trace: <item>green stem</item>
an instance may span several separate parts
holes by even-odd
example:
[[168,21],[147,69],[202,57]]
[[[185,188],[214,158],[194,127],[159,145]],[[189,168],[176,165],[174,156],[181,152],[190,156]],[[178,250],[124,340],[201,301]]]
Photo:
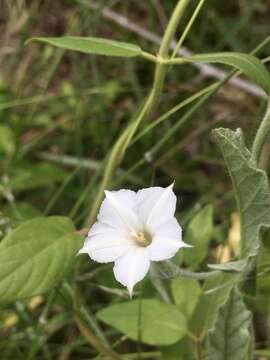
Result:
[[[75,313],[75,322],[80,332],[93,348],[94,348],[101,354],[109,356],[110,359],[116,360],[120,360],[122,359],[120,355],[111,349],[110,345],[99,330],[99,329],[96,325],[88,312],[80,302],[79,289],[76,285],[72,288],[66,280],[63,284],[64,289],[66,290],[72,300]],[[99,337],[96,336],[89,327],[87,327],[83,319],[83,315],[87,315],[88,320],[90,320],[92,326],[96,331],[98,333]]]
[[[109,156],[102,180],[91,211],[86,221],[86,226],[91,226],[94,222],[104,196],[104,191],[110,182],[111,179],[116,168],[120,163],[131,140],[142,121],[152,113],[159,101],[163,86],[167,68],[166,64],[158,62],[156,65],[154,79],[152,88],[137,116],[119,137],[112,150]],[[167,27],[162,41],[158,55],[158,58],[167,58],[169,49],[179,21],[184,12],[184,11],[190,0],[179,0],[174,10]],[[148,57],[152,54],[144,53],[144,57]]]
[[158,63],[158,58],[154,55],[150,53],[142,51],[141,56],[145,59],[151,61],[155,63]]
[[182,57],[178,57],[170,59],[160,59],[160,62],[167,65],[180,65],[185,64],[192,63],[196,62],[196,58],[195,57],[196,55],[192,56]]
[[259,164],[261,152],[265,141],[270,131],[270,97],[268,100],[266,112],[255,137],[252,148],[252,155],[257,164]]
[[179,268],[179,275],[183,277],[191,278],[199,280],[205,280],[220,275],[221,272],[218,270],[214,270],[206,272],[192,272],[185,269]]
[[109,348],[108,348],[101,343],[97,338],[84,324],[78,316],[75,318],[77,326],[81,333],[89,343],[92,346],[100,353],[106,355],[108,355],[110,359],[118,360],[122,360],[121,356]]
[[159,54],[160,57],[167,57],[168,53],[172,40],[177,28],[179,21],[183,14],[186,8],[190,1],[191,0],[180,0],[176,6],[174,10],[164,34],[162,42],[160,47]]
[[143,289],[143,283],[141,283],[140,286],[139,298],[138,311],[137,325],[138,327],[138,334],[137,349],[138,359],[141,359],[142,347],[142,309],[143,303],[142,305],[143,295],[142,297]]
[[206,0],[200,0],[194,12],[180,38],[174,50],[172,55],[171,60],[175,57],[182,45],[186,38],[199,13],[205,1]]
[[104,191],[106,188],[113,174],[115,168],[118,164],[120,159],[119,159],[121,152],[121,150],[125,141],[127,133],[128,132],[124,131],[117,141],[112,150],[109,156],[109,157],[106,168],[105,168],[103,177],[97,194],[94,200],[94,203],[89,215],[85,223],[85,226],[90,227],[94,222],[104,196]]
[[142,131],[134,138],[130,144],[130,147],[150,131],[168,118],[175,113],[181,109],[185,106],[188,105],[194,101],[198,98],[214,89],[216,86],[216,84],[212,84],[208,86],[197,92],[189,97],[185,99],[155,120],[155,121],[149,124],[148,126],[144,127]]
[[89,311],[81,302],[79,290],[78,286],[75,282],[73,287],[66,281],[64,281],[62,285],[64,290],[66,291],[69,296],[71,301],[72,301],[75,314],[77,316],[81,319],[81,322],[83,320],[89,325],[92,330],[88,330],[90,331],[94,331],[93,337],[94,336],[96,336],[98,341],[102,343],[104,347],[110,348],[110,345],[106,338],[95,319]]
[[197,356],[197,360],[202,360],[203,358],[202,342],[200,338],[198,338],[196,342],[196,348]]

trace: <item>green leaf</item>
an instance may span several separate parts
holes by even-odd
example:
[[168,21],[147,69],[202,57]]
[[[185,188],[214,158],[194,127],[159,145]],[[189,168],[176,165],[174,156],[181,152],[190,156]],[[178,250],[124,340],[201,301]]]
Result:
[[268,298],[266,299],[270,299],[270,248],[268,247],[262,246],[259,252],[258,261],[258,268],[257,285],[258,291],[263,294]]
[[0,125],[0,154],[3,153],[10,156],[14,153],[15,149],[15,142],[14,135],[12,131],[8,126],[4,125]]
[[241,130],[233,131],[229,129],[214,129],[214,134],[221,149],[234,186],[234,190],[237,202],[238,211],[240,216],[241,230],[241,242],[242,258],[256,256],[260,245],[260,232],[262,228],[270,226],[270,196],[268,180],[265,172],[257,167],[251,156],[251,154],[245,146]]
[[24,220],[28,220],[37,217],[41,217],[42,215],[41,211],[36,208],[32,205],[28,203],[24,202],[16,202],[16,207],[15,209],[13,205],[8,205],[4,208],[3,208],[2,212],[4,216],[11,218],[11,220],[19,221]]
[[214,228],[213,223],[213,209],[212,205],[208,205],[205,207],[196,214],[188,225],[185,239],[186,243],[187,243],[193,246],[192,251],[189,249],[184,249],[184,262],[192,268],[196,268],[206,257],[208,253],[209,244],[212,237]]
[[66,174],[64,170],[58,166],[51,164],[47,163],[33,164],[24,163],[19,165],[15,168],[13,168],[10,174],[10,183],[12,190],[17,191],[22,191],[31,190],[43,187],[49,187],[54,185],[60,182],[65,180]]
[[181,275],[180,269],[178,265],[177,265],[171,260],[164,260],[166,261],[154,262],[151,264],[151,268],[153,277],[159,278],[162,279],[170,279],[175,278]]
[[212,328],[215,320],[217,316],[218,311],[221,305],[225,302],[229,295],[233,286],[239,282],[241,275],[237,273],[235,274],[221,272],[220,274],[214,277],[208,278],[205,282],[203,286],[203,290],[201,295],[197,306],[194,312],[190,322],[191,329],[193,333],[199,333],[203,335],[210,329]]
[[[141,325],[142,333],[142,341],[151,345],[169,345],[174,343],[181,339],[185,335],[186,327],[186,321],[184,317],[175,305],[162,303],[155,299],[146,299],[142,301]],[[109,325],[117,329],[121,332],[127,335],[134,340],[138,340],[138,322],[139,300],[130,301],[118,304],[112,305],[98,312],[96,317]]]
[[210,331],[207,337],[206,348],[207,355],[206,360],[246,360],[251,359],[249,355],[251,337],[249,331],[251,324],[251,314],[247,309],[238,290],[235,287],[231,292],[225,304],[220,309],[213,330]]
[[142,51],[140,47],[136,45],[123,42],[116,41],[102,38],[88,37],[63,36],[65,37],[36,37],[31,39],[27,41],[27,43],[35,41],[46,43],[57,47],[69,50],[78,51],[83,53],[101,55],[123,57],[134,57],[140,55]]
[[188,318],[191,316],[198,302],[201,292],[201,288],[199,283],[197,280],[189,278],[185,278],[177,278],[172,280],[171,284],[171,288],[173,297],[175,303],[178,307],[181,312]]
[[59,282],[70,268],[74,261],[77,253],[83,242],[83,238],[75,232],[75,228],[70,220],[64,217],[50,217],[46,218],[37,218],[27,221],[18,227],[4,238],[0,245],[0,303],[6,303],[14,301],[18,299],[30,297],[47,291]]
[[226,271],[240,273],[246,269],[248,263],[246,258],[241,260],[233,261],[225,263],[217,264],[208,264],[208,267],[214,270]]
[[252,55],[242,53],[232,52],[223,52],[221,53],[217,53],[196,55],[185,58],[184,57],[184,61],[192,62],[205,63],[218,63],[232,66],[240,70],[247,76],[261,87],[268,95],[270,91],[270,76],[268,71],[264,65],[259,59]]
[[265,247],[270,249],[270,229],[268,229],[262,233],[262,240],[263,244]]

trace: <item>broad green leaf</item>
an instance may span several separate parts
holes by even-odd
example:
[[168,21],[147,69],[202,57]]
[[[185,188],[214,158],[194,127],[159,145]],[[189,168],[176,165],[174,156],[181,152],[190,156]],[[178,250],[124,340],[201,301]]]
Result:
[[199,299],[198,304],[195,310],[191,319],[190,324],[191,328],[194,333],[199,333],[203,335],[210,329],[212,328],[215,320],[217,316],[218,310],[222,304],[226,301],[234,285],[240,281],[241,274],[232,274],[221,272],[220,274],[214,277],[210,278],[206,280],[203,286],[203,290]]
[[18,299],[30,297],[47,291],[59,282],[70,268],[74,261],[77,253],[83,242],[83,238],[75,232],[75,228],[70,220],[64,217],[41,217],[27,221],[18,227],[4,238],[0,245],[0,303],[6,303],[14,301]]
[[171,284],[171,288],[173,297],[175,303],[178,307],[181,312],[188,318],[191,316],[198,302],[201,292],[201,288],[199,283],[196,279],[187,278],[181,277],[183,278],[177,278],[172,280]]
[[206,257],[208,253],[209,244],[212,237],[214,228],[213,223],[213,208],[210,204],[198,212],[191,221],[188,225],[186,234],[185,238],[185,242],[193,246],[192,251],[189,249],[184,249],[184,262],[191,267],[196,268]]
[[61,48],[69,50],[78,51],[83,53],[101,55],[123,57],[134,57],[140,55],[142,51],[140,47],[136,45],[123,42],[116,41],[102,38],[88,37],[64,36],[62,37],[36,37],[29,40],[28,39],[28,43],[36,41],[46,43]]
[[209,63],[218,63],[222,64],[229,65],[243,72],[247,76],[261,87],[268,95],[270,91],[270,75],[268,71],[264,65],[259,59],[252,55],[248,54],[233,52],[224,52],[222,53],[217,53],[196,55],[183,59],[188,62]]
[[207,360],[247,360],[252,358],[249,355],[251,337],[249,331],[251,324],[251,313],[246,308],[241,295],[235,287],[231,292],[225,304],[220,309],[213,329],[208,333],[206,344]]
[[[185,335],[186,327],[186,321],[184,317],[175,305],[162,303],[155,299],[146,299],[142,301],[141,317],[142,341],[151,345],[169,345],[174,343],[181,339]],[[96,317],[125,334],[134,340],[138,340],[138,321],[139,301],[137,300],[130,301],[118,304],[112,305],[98,312]]]
[[3,153],[10,156],[14,153],[15,149],[15,142],[14,135],[12,131],[8,126],[4,125],[0,125],[0,154]]
[[241,249],[243,258],[254,256],[257,254],[260,243],[260,232],[262,228],[270,226],[270,196],[268,180],[265,172],[257,167],[251,156],[251,154],[245,146],[241,130],[233,131],[229,129],[221,129],[214,130],[214,134],[222,151],[224,158],[234,186],[234,190],[237,202],[238,211],[240,216],[241,230]]

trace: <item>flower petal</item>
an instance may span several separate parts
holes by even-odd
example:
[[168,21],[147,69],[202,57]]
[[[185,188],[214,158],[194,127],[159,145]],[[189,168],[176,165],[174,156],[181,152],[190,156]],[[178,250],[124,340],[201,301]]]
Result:
[[122,285],[127,286],[130,296],[132,296],[133,288],[135,284],[142,280],[146,275],[149,269],[150,265],[149,253],[147,248],[139,247],[135,247],[120,258],[116,260],[115,265],[113,269],[116,280],[120,282]]
[[124,232],[119,231],[101,223],[96,223],[92,228],[89,233],[89,235],[85,241],[83,248],[78,253],[86,253],[94,260],[101,263],[105,263],[114,261],[130,250],[134,245],[134,241]]
[[160,261],[168,259],[174,256],[179,249],[183,247],[190,247],[182,241],[182,230],[180,226],[175,218],[173,218],[166,223],[159,227],[156,231],[153,237],[151,245],[148,247],[150,255],[150,259],[153,261]]
[[118,191],[105,191],[106,197],[102,203],[98,217],[98,220],[103,223],[107,224],[116,229],[121,229],[132,230],[137,227],[138,227],[139,223],[138,217],[136,214],[136,193],[132,191],[123,189]]
[[166,188],[158,187],[152,187],[140,190],[137,194],[138,212],[141,219],[144,223],[147,228],[151,231],[162,224],[166,222],[173,217],[175,212],[176,206],[176,197],[172,189],[173,184]]
[[153,234],[155,236],[168,237],[172,239],[179,240],[183,239],[182,238],[182,229],[177,220],[175,217],[170,218],[167,222],[156,228]]
[[113,230],[115,230],[112,226],[108,225],[108,224],[97,221],[97,222],[93,224],[88,233],[88,237],[92,235],[96,235],[102,233]]

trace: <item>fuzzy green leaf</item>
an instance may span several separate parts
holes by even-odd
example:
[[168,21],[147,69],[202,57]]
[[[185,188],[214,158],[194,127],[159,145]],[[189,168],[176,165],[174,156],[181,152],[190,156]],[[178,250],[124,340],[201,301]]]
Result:
[[196,55],[183,59],[186,61],[202,63],[218,63],[222,64],[229,65],[243,72],[247,76],[261,87],[268,95],[270,91],[270,77],[269,73],[263,63],[259,59],[252,55],[248,54],[233,52],[223,52],[221,53],[217,53]]
[[243,260],[231,261],[226,263],[216,264],[208,264],[208,267],[211,269],[216,270],[233,272],[240,273],[246,269],[247,265],[247,259],[241,259]]
[[214,134],[221,149],[234,186],[234,190],[237,202],[238,211],[240,216],[241,230],[241,239],[242,257],[245,258],[256,256],[260,245],[260,232],[263,227],[270,227],[270,194],[268,180],[266,172],[258,168],[253,160],[249,151],[245,146],[241,130],[233,131],[229,129],[221,129],[214,130]]
[[198,304],[195,310],[191,319],[190,324],[193,333],[198,333],[205,334],[208,330],[212,328],[217,316],[218,311],[221,305],[225,303],[232,289],[240,280],[242,274],[236,273],[219,272],[221,273],[206,280],[203,286],[203,291],[199,299]]
[[[186,321],[184,317],[175,305],[162,303],[155,299],[142,300],[142,314],[141,318],[142,340],[144,342],[151,345],[169,345],[174,343],[181,339],[185,335],[186,327]],[[117,329],[121,332],[127,335],[134,340],[138,340],[138,322],[139,300],[133,300],[126,302],[112,305],[98,312],[97,317],[109,325]]]
[[136,45],[117,41],[102,38],[88,37],[64,36],[62,37],[37,37],[30,39],[27,43],[36,41],[46,43],[52,45],[56,47],[61,48],[68,50],[78,51],[83,53],[101,55],[109,56],[126,57],[132,57],[139,56],[142,51],[140,47]]
[[83,240],[82,236],[77,234],[72,223],[68,218],[62,217],[50,217],[46,218],[40,217],[25,222],[5,237],[0,245],[0,303],[8,303],[23,298],[29,297],[46,292],[62,279],[74,261],[75,256],[82,244]]
[[250,359],[249,353],[251,337],[249,331],[251,324],[251,313],[246,308],[241,295],[237,289],[233,288],[226,302],[219,310],[217,318],[213,329],[208,333],[206,344],[206,354],[207,352],[206,360],[246,360]]

